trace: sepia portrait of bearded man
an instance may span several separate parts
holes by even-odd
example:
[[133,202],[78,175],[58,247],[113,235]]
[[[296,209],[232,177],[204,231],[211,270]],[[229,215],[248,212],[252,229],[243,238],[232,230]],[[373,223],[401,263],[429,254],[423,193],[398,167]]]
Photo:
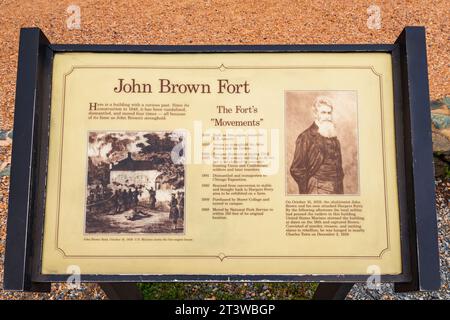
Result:
[[336,134],[336,129],[333,120],[333,102],[326,96],[317,97],[312,107],[312,111],[315,119],[311,125],[299,135],[296,141],[294,157],[290,169],[291,175],[298,185],[299,194],[344,194],[343,182],[344,174],[342,164],[341,146]]

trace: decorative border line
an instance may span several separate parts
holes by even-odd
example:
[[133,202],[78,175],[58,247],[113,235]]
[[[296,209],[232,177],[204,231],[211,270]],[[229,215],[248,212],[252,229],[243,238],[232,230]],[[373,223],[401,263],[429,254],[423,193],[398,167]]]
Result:
[[[380,259],[384,253],[390,250],[390,241],[388,216],[388,196],[386,191],[385,160],[384,109],[382,86],[382,74],[376,72],[373,66],[276,66],[226,66],[222,63],[219,67],[208,66],[204,67],[180,66],[111,66],[106,65],[100,66],[92,66],[88,65],[72,66],[70,70],[63,75],[63,91],[62,118],[60,134],[61,139],[60,144],[60,162],[58,180],[58,189],[57,206],[55,242],[56,248],[63,254],[63,258],[86,258],[90,259],[95,258],[158,258],[198,258],[203,259],[207,258],[220,259],[222,262],[225,258],[232,259],[247,259],[251,258],[260,259],[268,259],[273,258],[277,259],[314,258],[347,259],[369,258]],[[223,253],[216,255],[150,255],[128,256],[117,256],[113,255],[101,256],[71,255],[67,255],[62,248],[59,247],[59,216],[61,203],[60,199],[62,174],[62,161],[64,146],[63,142],[64,138],[64,118],[67,77],[76,69],[96,69],[102,69],[192,69],[204,69],[224,71],[228,69],[291,69],[370,69],[379,79],[382,132],[383,165],[385,206],[385,213],[386,221],[385,221],[387,240],[387,247],[382,250],[378,256],[255,256],[233,255],[228,256]]]

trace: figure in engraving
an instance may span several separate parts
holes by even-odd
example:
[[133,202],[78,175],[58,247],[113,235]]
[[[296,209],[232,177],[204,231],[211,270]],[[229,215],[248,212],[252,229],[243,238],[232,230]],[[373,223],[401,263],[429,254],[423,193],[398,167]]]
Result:
[[178,202],[179,218],[183,220],[184,218],[184,192],[180,192],[182,191],[178,192]]
[[121,212],[123,204],[122,195],[121,191],[119,190],[115,190],[113,199],[114,201],[114,214]]
[[333,103],[328,97],[320,96],[315,101],[312,108],[315,120],[309,127],[299,135],[296,141],[294,157],[290,169],[291,175],[297,183],[300,194],[344,194],[343,181],[344,174],[342,164],[341,146],[336,134],[335,125],[333,121]]
[[172,197],[170,203],[170,209],[169,220],[170,218],[173,222],[173,229],[176,229],[177,225],[178,217],[179,219],[178,201],[176,198],[174,193],[173,192]]
[[150,189],[147,189],[149,193],[149,201],[150,209],[155,209],[156,199],[156,193],[153,188],[152,186]]

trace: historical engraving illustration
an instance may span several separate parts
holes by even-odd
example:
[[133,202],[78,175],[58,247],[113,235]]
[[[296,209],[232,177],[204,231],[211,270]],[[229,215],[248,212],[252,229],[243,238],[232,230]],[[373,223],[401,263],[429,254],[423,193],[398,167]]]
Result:
[[286,96],[286,145],[287,187],[287,194],[327,194],[331,195],[348,194],[355,194],[359,192],[358,174],[357,129],[357,96],[355,91],[287,91]]
[[183,149],[184,133],[176,131],[130,132],[104,132],[89,132],[88,153],[88,170],[87,183],[85,233],[92,233],[184,233],[185,217],[185,173]]

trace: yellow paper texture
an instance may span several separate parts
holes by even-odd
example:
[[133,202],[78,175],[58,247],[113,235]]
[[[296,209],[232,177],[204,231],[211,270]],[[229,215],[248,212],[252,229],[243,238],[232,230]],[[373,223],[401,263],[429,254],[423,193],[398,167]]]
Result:
[[[382,274],[398,274],[402,272],[400,246],[399,217],[394,126],[393,93],[391,55],[383,53],[273,53],[161,54],[64,53],[55,55],[53,70],[50,138],[42,266],[42,274],[66,274],[69,265],[78,265],[82,274],[365,274],[375,265]],[[187,137],[185,173],[185,216],[180,233],[86,233],[86,210],[89,132],[147,132],[185,130]],[[245,201],[240,207],[265,208],[270,210],[261,215],[230,215],[223,219],[212,219],[213,181],[211,165],[197,161],[206,145],[198,142],[203,132],[211,128],[224,131],[230,126],[215,126],[213,119],[259,121],[259,126],[246,126],[239,129],[267,130],[269,136],[274,133],[274,174],[256,178],[248,178],[245,183],[266,184],[272,188],[260,202]],[[343,103],[349,112],[334,110],[338,120],[346,123],[348,133],[340,133],[345,173],[344,188],[349,192],[335,195],[299,194],[289,172],[295,140],[304,128],[296,127],[310,121],[295,114],[295,107],[321,93]],[[354,232],[347,236],[286,236],[286,202],[299,201],[356,201],[362,205],[363,232]],[[168,116],[166,120],[115,120],[89,119],[89,107],[92,102],[107,104],[123,103],[188,105],[185,116]],[[168,79],[173,83],[210,83],[210,93],[159,93],[160,79]],[[136,93],[113,92],[119,83],[119,79],[152,84],[152,93]],[[225,79],[234,84],[248,83],[249,93],[218,93],[218,79]],[[235,113],[235,105],[258,108],[256,113]],[[231,113],[219,113],[217,106],[231,107]],[[346,148],[344,141],[351,141],[353,147]]]

